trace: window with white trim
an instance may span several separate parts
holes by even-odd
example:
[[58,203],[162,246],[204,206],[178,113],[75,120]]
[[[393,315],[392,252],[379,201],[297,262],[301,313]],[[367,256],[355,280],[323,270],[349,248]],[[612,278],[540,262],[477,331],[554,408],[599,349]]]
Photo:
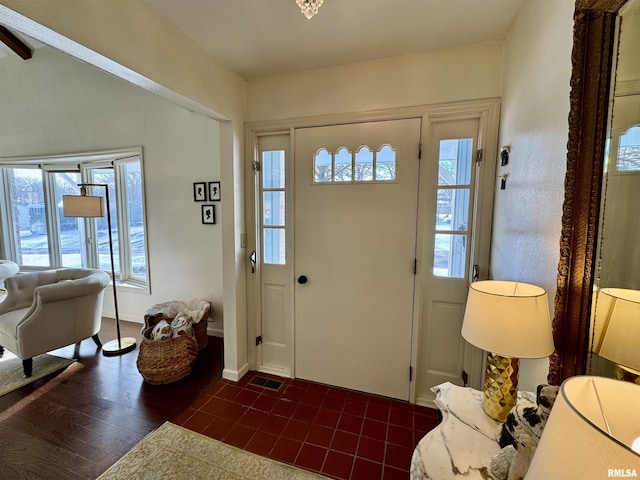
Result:
[[[116,276],[119,283],[142,288],[148,288],[147,234],[145,224],[142,149],[137,149],[37,158],[0,159],[1,256],[19,264],[22,271],[63,267],[85,267],[102,269],[111,272],[107,218],[71,218],[63,216],[62,195],[80,195],[79,183],[108,184]],[[105,197],[105,188],[89,186],[89,195]]]

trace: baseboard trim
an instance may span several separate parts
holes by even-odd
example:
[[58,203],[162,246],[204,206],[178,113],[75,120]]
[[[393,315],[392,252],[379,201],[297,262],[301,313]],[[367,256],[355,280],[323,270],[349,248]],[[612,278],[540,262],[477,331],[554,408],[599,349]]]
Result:
[[269,374],[285,378],[293,378],[289,369],[282,369],[265,366],[263,366],[259,368],[260,372]]
[[223,378],[231,381],[238,382],[249,370],[249,364],[245,363],[240,370],[233,370],[225,368],[222,373]]
[[416,405],[423,406],[435,409],[439,409],[435,403],[433,397],[425,396],[418,396],[415,403]]
[[224,338],[224,331],[221,329],[215,328],[208,325],[207,330],[207,335],[222,338]]

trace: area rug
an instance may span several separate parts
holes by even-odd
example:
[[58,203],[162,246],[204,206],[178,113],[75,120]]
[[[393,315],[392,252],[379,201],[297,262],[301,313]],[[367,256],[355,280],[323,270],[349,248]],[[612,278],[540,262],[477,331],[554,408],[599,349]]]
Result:
[[71,364],[76,360],[63,358],[47,354],[39,355],[33,358],[33,372],[31,377],[27,378],[23,377],[23,371],[22,360],[17,357],[11,352],[5,350],[1,358],[0,356],[0,397],[32,382],[64,368]]
[[220,479],[237,480],[320,480],[326,477],[247,452],[168,422],[166,422],[147,436],[101,476],[99,480],[127,479],[146,480]]

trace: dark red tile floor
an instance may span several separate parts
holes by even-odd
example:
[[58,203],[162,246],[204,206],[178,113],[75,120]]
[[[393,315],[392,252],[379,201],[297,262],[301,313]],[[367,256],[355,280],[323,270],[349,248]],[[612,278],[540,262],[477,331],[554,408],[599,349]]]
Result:
[[[436,410],[386,398],[295,379],[291,380],[250,372],[238,383],[221,380],[172,421],[187,428],[240,448],[337,479],[407,479],[412,451],[419,439],[438,424]],[[283,385],[277,392],[249,383],[256,376],[282,381]]]

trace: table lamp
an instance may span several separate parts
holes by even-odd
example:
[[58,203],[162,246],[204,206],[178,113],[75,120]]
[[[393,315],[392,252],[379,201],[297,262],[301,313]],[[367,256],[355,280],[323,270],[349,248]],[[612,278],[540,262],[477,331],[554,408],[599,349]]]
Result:
[[567,480],[604,479],[614,477],[637,477],[640,472],[640,385],[601,377],[575,376],[567,379],[563,382],[524,480],[537,480],[558,479]]
[[77,196],[73,195],[63,195],[63,216],[68,217],[91,218],[104,216],[103,198],[99,196],[91,196],[87,194],[87,187],[105,187],[106,213],[110,254],[111,272],[113,291],[117,338],[102,345],[102,351],[105,356],[114,356],[123,354],[134,350],[136,346],[136,340],[132,337],[121,338],[117,297],[115,267],[114,260],[109,195],[109,191],[108,184],[98,184],[87,183],[78,185],[81,189],[81,195]]
[[554,351],[547,293],[540,287],[520,282],[504,281],[480,281],[472,283],[469,290],[461,333],[465,340],[479,348],[487,351],[483,408],[486,414],[497,421],[504,422],[510,410],[517,403],[517,394],[519,358],[541,358],[550,355]]
[[617,364],[618,368],[617,374],[619,379],[640,383],[640,291],[620,288],[601,288],[598,293],[593,326],[594,330],[594,338],[592,352]]

